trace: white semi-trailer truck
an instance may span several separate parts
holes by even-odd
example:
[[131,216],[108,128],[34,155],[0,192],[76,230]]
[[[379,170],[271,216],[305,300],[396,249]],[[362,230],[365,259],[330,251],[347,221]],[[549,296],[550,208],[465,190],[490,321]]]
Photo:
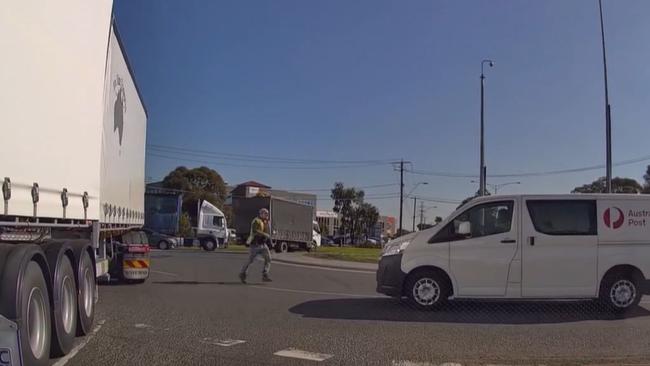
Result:
[[3,201],[0,205],[0,365],[40,365],[49,363],[49,358],[64,355],[70,351],[75,337],[91,332],[97,297],[96,279],[114,272],[110,266],[117,265],[124,280],[143,282],[148,276],[148,250],[146,236],[139,231],[144,221],[144,181],[145,141],[147,114],[113,19],[111,0],[78,0],[54,1],[10,0],[3,3],[0,13],[0,85],[0,180]]

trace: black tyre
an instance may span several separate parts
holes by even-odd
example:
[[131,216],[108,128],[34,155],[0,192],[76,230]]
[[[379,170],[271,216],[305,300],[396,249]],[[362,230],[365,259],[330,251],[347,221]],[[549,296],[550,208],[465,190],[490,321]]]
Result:
[[5,256],[4,270],[1,275],[0,292],[0,314],[17,323],[19,333],[22,358],[25,365],[49,365],[52,326],[51,317],[50,275],[46,260],[42,251],[37,245],[31,245],[17,246],[13,249],[8,250],[0,244],[0,254]]
[[95,275],[95,271],[93,263],[89,253],[85,247],[79,252],[76,272],[77,288],[78,320],[77,335],[81,336],[90,334],[95,314],[95,294],[96,288]]
[[608,310],[617,313],[624,313],[636,307],[640,302],[642,295],[640,284],[640,277],[633,272],[614,272],[606,275],[601,284],[599,295],[599,301]]
[[51,315],[53,325],[52,330],[51,355],[55,357],[59,357],[69,353],[73,346],[77,328],[77,288],[75,278],[75,272],[73,268],[72,255],[72,251],[70,247],[63,242],[54,242],[44,245],[44,247],[50,270],[50,274],[52,279],[52,291],[53,305]]
[[213,251],[216,249],[217,245],[215,241],[211,239],[209,239],[204,241],[203,240],[202,246],[205,251]]
[[289,248],[289,247],[288,243],[283,241],[278,244],[276,244],[275,248],[277,253],[284,253],[288,252]]
[[162,250],[166,250],[170,249],[171,246],[168,241],[162,240],[157,244],[158,248]]
[[418,309],[427,310],[432,310],[437,308],[447,302],[451,290],[447,280],[436,271],[430,270],[422,270],[409,275],[405,284],[405,294],[408,298],[410,304]]

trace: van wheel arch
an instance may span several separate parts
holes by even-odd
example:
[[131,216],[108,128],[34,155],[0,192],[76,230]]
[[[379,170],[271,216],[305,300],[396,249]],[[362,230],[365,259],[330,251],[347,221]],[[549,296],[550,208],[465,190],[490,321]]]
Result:
[[601,277],[599,282],[599,286],[602,285],[603,281],[609,276],[613,274],[618,274],[627,275],[631,278],[636,280],[641,281],[645,280],[645,277],[642,271],[638,267],[628,264],[623,265],[616,265],[612,267],[604,273]]
[[455,291],[453,284],[450,277],[445,270],[435,266],[422,266],[415,268],[408,273],[404,278],[402,284],[402,296],[406,296],[408,295],[406,291],[406,285],[411,277],[416,275],[417,273],[425,271],[433,271],[439,274],[445,279],[447,284],[450,291],[450,296],[454,296],[453,295]]

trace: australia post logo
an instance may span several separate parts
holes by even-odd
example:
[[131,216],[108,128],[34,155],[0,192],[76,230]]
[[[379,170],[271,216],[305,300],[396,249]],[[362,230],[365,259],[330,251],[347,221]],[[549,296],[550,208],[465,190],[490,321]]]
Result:
[[604,223],[608,228],[615,229],[619,229],[623,224],[625,220],[625,217],[623,212],[620,208],[616,207],[610,207],[605,210],[603,215],[603,219]]

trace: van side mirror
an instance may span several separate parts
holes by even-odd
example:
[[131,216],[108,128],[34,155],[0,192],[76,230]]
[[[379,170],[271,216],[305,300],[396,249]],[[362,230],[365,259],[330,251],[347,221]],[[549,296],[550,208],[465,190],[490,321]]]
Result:
[[461,236],[469,236],[471,233],[471,224],[469,221],[465,221],[460,223],[457,230],[457,234]]

